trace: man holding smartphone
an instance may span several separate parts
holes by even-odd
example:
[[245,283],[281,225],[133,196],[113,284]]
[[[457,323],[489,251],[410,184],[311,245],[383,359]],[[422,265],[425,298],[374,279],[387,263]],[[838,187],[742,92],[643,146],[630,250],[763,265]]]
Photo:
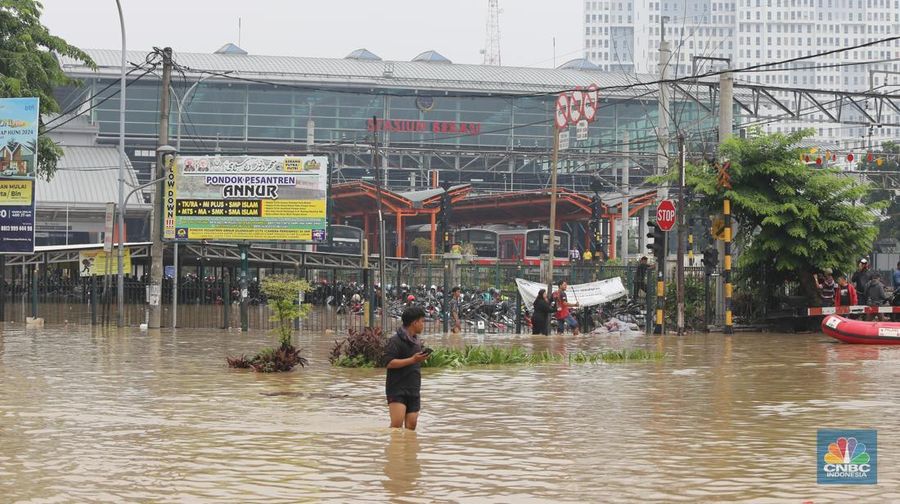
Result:
[[385,347],[384,362],[387,371],[385,388],[389,410],[391,427],[415,430],[420,409],[421,363],[428,358],[431,349],[423,348],[418,336],[424,331],[425,310],[416,305],[406,308],[402,314],[402,326],[393,337],[389,339]]

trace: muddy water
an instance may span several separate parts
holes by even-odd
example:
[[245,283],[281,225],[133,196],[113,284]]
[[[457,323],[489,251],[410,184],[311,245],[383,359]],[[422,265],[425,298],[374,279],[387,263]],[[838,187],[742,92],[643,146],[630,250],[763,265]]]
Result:
[[[251,352],[271,340],[263,334],[193,330],[174,333],[98,332],[81,327],[28,330],[7,324],[0,337],[0,501],[57,502],[303,502],[597,502],[842,501],[900,502],[900,413],[896,385],[900,380],[900,349],[862,347],[833,343],[821,335],[740,334],[679,337],[614,336],[488,337],[500,344],[563,351],[606,348],[650,348],[669,353],[662,363],[563,365],[427,371],[424,377],[423,408],[418,433],[388,430],[382,370],[331,369],[325,360],[333,335],[312,334],[298,337],[310,358],[310,366],[284,375],[259,375],[225,368],[225,355]],[[817,428],[878,428],[878,486],[818,486],[815,481]],[[429,345],[475,343],[476,337],[448,339],[429,335]]]

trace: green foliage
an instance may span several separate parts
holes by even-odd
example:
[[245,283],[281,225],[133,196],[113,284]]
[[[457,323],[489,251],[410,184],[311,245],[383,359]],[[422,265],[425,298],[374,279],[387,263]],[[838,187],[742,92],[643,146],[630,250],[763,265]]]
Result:
[[569,355],[569,362],[578,364],[603,362],[612,363],[616,363],[632,361],[656,361],[665,359],[665,353],[657,351],[651,351],[640,349],[615,351],[614,350],[593,353],[581,352]]
[[273,372],[287,372],[292,370],[295,366],[299,365],[303,367],[308,363],[307,359],[301,356],[301,351],[288,344],[275,348],[264,348],[252,358],[248,358],[243,355],[235,358],[231,357],[226,358],[229,367],[244,369],[251,368],[255,371],[268,373]]
[[291,275],[272,275],[262,279],[261,288],[269,300],[268,304],[273,313],[270,319],[278,323],[275,330],[279,337],[279,342],[282,346],[289,345],[293,332],[293,320],[299,318],[304,318],[309,312],[310,306],[298,304],[299,293],[309,291],[309,284],[304,280],[298,279]]
[[759,272],[766,284],[763,292],[771,293],[787,282],[798,281],[810,297],[815,296],[811,273],[825,268],[848,272],[859,257],[869,252],[877,233],[874,223],[880,204],[862,204],[869,192],[869,187],[833,169],[807,167],[800,159],[800,150],[795,146],[810,133],[805,131],[787,135],[752,133],[747,139],[731,138],[722,145],[721,154],[731,162],[731,190],[720,191],[713,167],[706,165],[687,165],[686,170],[687,185],[700,199],[693,208],[711,214],[721,213],[724,198],[730,199],[732,215],[736,223],[735,243],[740,251],[738,266],[745,271]]
[[332,365],[343,367],[375,367],[382,366],[384,350],[387,339],[380,328],[365,327],[361,332],[350,327],[348,335],[344,340],[335,341],[329,359]]
[[429,255],[433,253],[430,239],[423,237],[417,237],[412,242],[412,246],[418,250],[419,254]]
[[[0,0],[0,97],[39,97],[41,115],[59,112],[59,106],[52,93],[56,87],[77,85],[77,81],[66,76],[59,65],[58,56],[66,56],[94,68],[94,63],[88,55],[59,37],[50,34],[47,28],[40,23],[42,4],[34,0]],[[37,176],[52,179],[62,150],[43,134],[43,124],[39,131]]]
[[[665,353],[642,350],[608,350],[596,352],[579,352],[566,356],[545,350],[540,352],[530,353],[522,347],[512,347],[482,346],[466,345],[463,349],[447,348],[436,348],[427,360],[422,362],[422,368],[455,368],[491,365],[532,365],[552,363],[589,364],[600,362],[609,362],[609,363],[646,360],[660,360],[665,357]],[[370,368],[382,365],[360,354],[350,356],[344,353],[330,359],[334,366],[356,368]]]
[[[703,277],[685,276],[685,327],[694,330],[700,330],[704,329],[705,294]],[[665,314],[669,327],[676,327],[677,319],[677,286],[675,280],[671,279],[666,284]],[[714,289],[711,285],[711,296],[715,295]]]
[[[900,195],[895,191],[883,188],[879,188],[872,191],[866,200],[869,204],[884,201],[889,202],[884,210],[883,217],[878,224],[879,232],[878,239],[900,239]],[[878,166],[877,159],[870,162],[863,157],[862,161],[858,164],[858,169],[862,171],[881,172],[895,172],[900,171],[900,144],[892,142],[885,142],[882,146],[882,153],[894,155],[884,158],[882,165]],[[877,177],[875,181],[881,181]]]

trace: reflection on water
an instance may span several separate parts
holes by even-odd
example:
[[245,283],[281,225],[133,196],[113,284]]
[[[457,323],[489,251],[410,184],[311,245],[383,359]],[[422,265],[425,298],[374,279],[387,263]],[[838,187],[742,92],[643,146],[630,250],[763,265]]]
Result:
[[[645,348],[667,352],[666,361],[624,364],[515,366],[423,371],[423,407],[417,432],[390,430],[383,392],[383,370],[332,369],[326,362],[333,336],[303,333],[297,340],[310,357],[310,366],[285,375],[261,375],[225,368],[224,356],[252,352],[272,341],[267,335],[224,331],[137,332],[68,327],[33,331],[7,324],[0,339],[0,501],[62,502],[81,501],[349,502],[362,500],[408,502],[761,502],[900,501],[897,394],[892,385],[900,381],[900,349],[839,345],[820,335],[740,334],[736,335],[648,336],[637,334],[590,336],[482,336],[482,342],[561,352],[610,348]],[[815,444],[817,428],[878,428],[880,466],[877,486],[817,486]],[[477,336],[426,337],[430,345],[476,343]]]

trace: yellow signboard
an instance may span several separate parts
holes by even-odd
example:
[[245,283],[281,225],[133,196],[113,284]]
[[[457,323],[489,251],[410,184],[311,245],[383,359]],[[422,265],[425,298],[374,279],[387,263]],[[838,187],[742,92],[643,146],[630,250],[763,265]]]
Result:
[[167,172],[164,207],[164,239],[183,241],[212,240],[239,241],[292,241],[321,243],[326,240],[328,197],[328,160],[326,156],[303,155],[299,156],[180,156]]
[[[89,250],[79,252],[80,277],[114,275],[118,274],[118,251],[114,250],[108,253],[103,250]],[[124,270],[129,273],[131,269],[131,256],[129,248],[125,248],[123,258]]]
[[29,206],[32,204],[33,184],[33,180],[27,179],[5,179],[0,181],[0,206]]

